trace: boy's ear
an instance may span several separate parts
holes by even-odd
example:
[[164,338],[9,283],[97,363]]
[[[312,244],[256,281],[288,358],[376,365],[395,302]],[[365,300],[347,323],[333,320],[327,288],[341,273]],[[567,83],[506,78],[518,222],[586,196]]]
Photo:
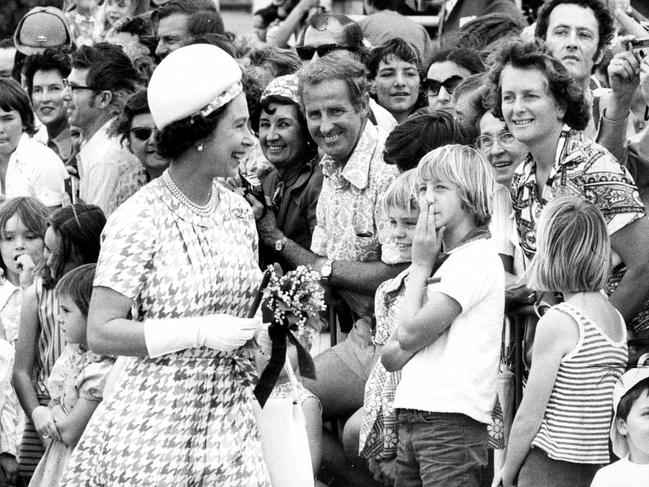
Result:
[[616,425],[617,430],[621,435],[626,436],[628,433],[628,429],[627,424],[625,420],[621,418],[616,418],[615,423],[616,421],[615,427]]

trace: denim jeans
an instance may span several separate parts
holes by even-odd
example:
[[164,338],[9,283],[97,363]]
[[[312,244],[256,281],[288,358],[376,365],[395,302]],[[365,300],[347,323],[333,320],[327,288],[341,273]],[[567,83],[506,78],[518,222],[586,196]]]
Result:
[[480,487],[482,470],[487,464],[488,459],[487,450],[488,438],[487,425],[476,421],[466,415],[453,413],[434,413],[405,409],[399,409],[398,413],[399,421],[399,440],[397,458],[397,478],[396,487]]

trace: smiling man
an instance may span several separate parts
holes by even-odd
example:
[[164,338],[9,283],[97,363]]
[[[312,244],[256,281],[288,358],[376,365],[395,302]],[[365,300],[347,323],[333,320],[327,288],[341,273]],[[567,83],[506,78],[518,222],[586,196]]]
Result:
[[600,0],[550,0],[543,5],[539,11],[535,35],[547,43],[553,55],[562,62],[568,71],[583,89],[587,99],[591,102],[592,114],[589,125],[585,130],[587,137],[594,139],[606,148],[621,162],[626,161],[626,132],[632,99],[639,82],[639,63],[629,51],[616,54],[608,68],[611,90],[603,96],[594,96],[592,91],[591,75],[594,69],[602,60],[605,48],[613,40],[614,30],[613,19],[606,5]]
[[142,164],[110,133],[109,128],[125,100],[134,90],[137,74],[130,60],[119,46],[105,43],[99,43],[92,46],[83,46],[72,56],[72,69],[66,82],[65,100],[68,104],[68,123],[81,129],[83,140],[78,157],[78,168],[80,180],[79,197],[86,203],[99,205],[107,216],[120,202],[114,201],[116,189],[123,178],[133,182],[133,193],[146,182],[146,175]]

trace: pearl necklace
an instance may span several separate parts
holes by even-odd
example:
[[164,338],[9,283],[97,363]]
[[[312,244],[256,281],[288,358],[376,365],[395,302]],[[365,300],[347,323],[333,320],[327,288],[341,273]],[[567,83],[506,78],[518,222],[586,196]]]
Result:
[[218,199],[217,195],[218,194],[211,189],[209,199],[206,205],[201,206],[194,203],[178,188],[169,175],[168,171],[164,171],[162,178],[167,187],[170,191],[180,202],[186,206],[193,212],[199,216],[204,217],[212,215],[216,208]]

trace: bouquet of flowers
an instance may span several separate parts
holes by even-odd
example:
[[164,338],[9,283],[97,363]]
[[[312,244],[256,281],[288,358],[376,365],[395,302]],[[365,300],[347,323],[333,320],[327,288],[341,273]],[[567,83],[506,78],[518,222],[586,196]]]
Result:
[[303,376],[315,379],[315,369],[311,357],[300,342],[301,340],[309,344],[314,334],[320,331],[319,311],[325,310],[324,291],[319,283],[320,274],[305,266],[299,266],[294,270],[280,276],[271,265],[266,270],[258,298],[253,308],[261,301],[263,308],[265,320],[271,321],[268,332],[272,342],[272,350],[270,359],[255,389],[255,394],[262,407],[274,386],[285,363],[287,342],[296,346],[300,371]]
[[309,267],[302,265],[283,275],[278,275],[273,268],[269,266],[270,274],[270,280],[264,291],[263,298],[264,305],[272,312],[273,321],[283,324],[293,331],[296,338],[309,346],[315,333],[320,332],[321,328],[319,317],[319,312],[325,310],[324,291],[319,282],[321,275]]

